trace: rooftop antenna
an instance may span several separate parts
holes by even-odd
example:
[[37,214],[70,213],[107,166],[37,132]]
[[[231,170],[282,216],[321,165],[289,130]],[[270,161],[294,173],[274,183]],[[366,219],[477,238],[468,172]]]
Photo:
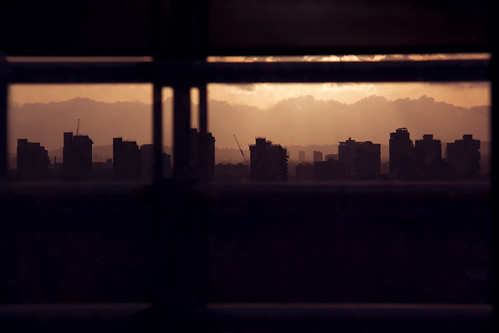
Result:
[[79,135],[80,121],[80,119],[78,119],[76,131],[76,135]]

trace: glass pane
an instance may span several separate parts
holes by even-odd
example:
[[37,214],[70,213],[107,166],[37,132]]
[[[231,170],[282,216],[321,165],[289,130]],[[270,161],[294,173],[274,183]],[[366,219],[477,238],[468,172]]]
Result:
[[[488,82],[469,83],[464,82],[452,84],[417,83],[337,84],[333,83],[315,84],[256,84],[234,85],[212,84],[209,88],[210,103],[209,112],[211,129],[216,140],[216,163],[227,172],[239,163],[248,164],[251,158],[250,147],[255,145],[255,138],[264,138],[285,149],[287,153],[287,177],[278,179],[291,181],[314,180],[471,180],[488,180],[490,171],[490,87]],[[397,165],[397,138],[402,130],[408,135],[405,160],[406,169],[417,167],[418,170],[407,170],[406,175],[398,175],[394,165],[390,173],[390,162]],[[456,169],[465,159],[473,170],[466,176]],[[220,179],[230,177],[220,172]],[[460,147],[454,155],[452,147]]]
[[[87,182],[120,181],[149,182],[152,178],[147,166],[152,164],[152,155],[147,153],[152,143],[152,86],[148,84],[100,84],[98,85],[12,85],[10,91],[9,122],[9,159],[10,179],[18,181],[40,181],[49,182],[70,181]],[[165,130],[165,136],[171,135],[171,130]]]

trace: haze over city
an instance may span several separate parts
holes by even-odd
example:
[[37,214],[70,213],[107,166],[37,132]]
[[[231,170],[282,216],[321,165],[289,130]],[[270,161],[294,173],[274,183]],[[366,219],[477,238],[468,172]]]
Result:
[[[351,137],[356,140],[370,140],[387,146],[389,133],[399,127],[408,127],[413,139],[419,139],[424,134],[432,133],[443,142],[452,142],[468,132],[481,141],[489,141],[490,90],[489,83],[473,83],[443,84],[412,83],[380,84],[266,84],[244,85],[209,85],[209,130],[215,135],[217,148],[238,148],[232,135],[236,134],[244,150],[259,136],[266,137],[274,142],[287,146],[294,145],[332,145]],[[12,87],[10,93],[9,135],[10,139],[9,150],[14,153],[17,138],[25,137],[41,143],[50,151],[62,147],[62,131],[76,131],[77,119],[81,119],[81,133],[88,134],[94,141],[94,146],[110,145],[113,137],[135,140],[140,144],[151,143],[151,85],[51,85],[43,86],[18,85]],[[167,87],[164,91],[164,144],[171,146],[172,103],[171,92]],[[197,118],[193,111],[192,124],[196,126]],[[196,104],[196,97],[194,92],[192,101]]]

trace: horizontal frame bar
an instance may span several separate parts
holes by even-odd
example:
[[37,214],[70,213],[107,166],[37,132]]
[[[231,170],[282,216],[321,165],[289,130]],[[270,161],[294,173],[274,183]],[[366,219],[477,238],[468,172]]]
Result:
[[[347,332],[363,331],[362,328],[369,327],[369,331],[378,332],[388,328],[395,332],[408,329],[413,332],[414,328],[435,330],[436,326],[449,332],[449,324],[462,325],[480,332],[489,332],[492,322],[493,306],[486,304],[420,304],[350,303],[346,304],[324,303],[320,304],[316,303],[211,303],[202,309],[201,313],[190,318],[190,323],[205,330],[256,327],[270,328],[274,330],[281,328],[288,330],[296,325],[303,327],[320,326]],[[154,312],[152,303],[109,303],[69,304],[53,303],[51,304],[13,304],[0,306],[0,323],[5,326],[18,329],[25,328],[58,328],[61,332],[73,327],[82,327],[91,328],[99,332],[113,328],[132,332],[141,331],[146,327],[155,327],[171,323],[171,312]]]
[[165,86],[178,84],[195,86],[206,83],[230,83],[234,84],[253,83],[309,83],[332,82],[452,82],[463,81],[485,81],[490,80],[489,60],[449,60],[427,61],[390,61],[368,62],[265,62],[243,63],[208,63],[197,60],[161,59],[155,63],[149,62],[14,62],[9,64],[8,80],[10,84],[41,84],[74,83],[86,84],[95,83],[152,83],[156,73],[160,78],[160,84]]
[[453,81],[484,81],[489,79],[488,60],[463,60],[461,61],[390,61],[368,62],[308,62],[244,63],[212,63],[207,68],[206,76],[209,82],[216,83],[245,83],[268,82],[282,83],[303,82],[317,83],[324,82],[401,82],[424,81],[440,82]]
[[421,320],[423,318],[465,318],[490,319],[494,309],[492,305],[486,304],[423,304],[401,303],[212,303],[207,305],[207,313],[215,318],[223,318],[227,320],[252,322],[256,320],[261,321],[312,319],[323,319],[336,320],[340,318],[354,320],[382,318],[400,318]]
[[10,84],[46,84],[69,83],[89,84],[94,83],[152,83],[153,79],[153,63],[149,62],[10,62],[9,66],[8,79]]
[[458,326],[464,331],[471,330],[475,332],[490,332],[492,326],[493,306],[484,304],[357,304],[353,303],[343,304],[333,304],[329,303],[317,304],[256,303],[252,304],[220,304],[207,304],[206,318],[211,325],[221,331],[260,329],[276,331],[287,331],[299,329],[309,331],[319,327],[334,331],[351,332],[367,331],[374,332],[391,332],[408,331],[413,332],[430,330],[444,332],[455,331],[451,328]]

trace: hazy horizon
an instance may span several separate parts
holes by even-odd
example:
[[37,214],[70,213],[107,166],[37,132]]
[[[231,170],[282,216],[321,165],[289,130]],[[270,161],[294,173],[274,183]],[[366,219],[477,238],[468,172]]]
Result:
[[[371,96],[365,97],[354,103],[343,103],[333,100],[317,100],[312,95],[280,99],[279,103],[267,108],[236,104],[213,99],[209,99],[209,131],[213,133],[218,148],[238,148],[232,135],[236,135],[244,149],[254,142],[254,137],[264,137],[282,146],[336,144],[349,138],[359,141],[370,141],[388,145],[389,133],[400,127],[408,127],[412,140],[420,139],[423,134],[432,134],[443,142],[451,142],[461,138],[463,134],[473,134],[474,138],[484,141],[490,141],[490,106],[485,105],[468,108],[458,107],[448,103],[436,101],[433,97],[421,96],[417,99],[405,98],[390,100],[382,96]],[[28,103],[21,105],[10,105],[10,152],[15,150],[17,138],[25,138],[34,142],[39,142],[49,150],[58,149],[62,144],[62,132],[67,131],[76,132],[77,119],[81,119],[80,133],[89,135],[96,145],[112,144],[112,137],[122,137],[126,140],[137,141],[138,145],[151,143],[152,134],[151,129],[152,118],[150,105],[140,102],[120,102],[110,103],[100,102],[87,98],[75,98],[62,102],[40,103]],[[172,97],[167,97],[164,104],[164,145],[171,145],[172,107]],[[193,118],[194,127],[196,122]]]

